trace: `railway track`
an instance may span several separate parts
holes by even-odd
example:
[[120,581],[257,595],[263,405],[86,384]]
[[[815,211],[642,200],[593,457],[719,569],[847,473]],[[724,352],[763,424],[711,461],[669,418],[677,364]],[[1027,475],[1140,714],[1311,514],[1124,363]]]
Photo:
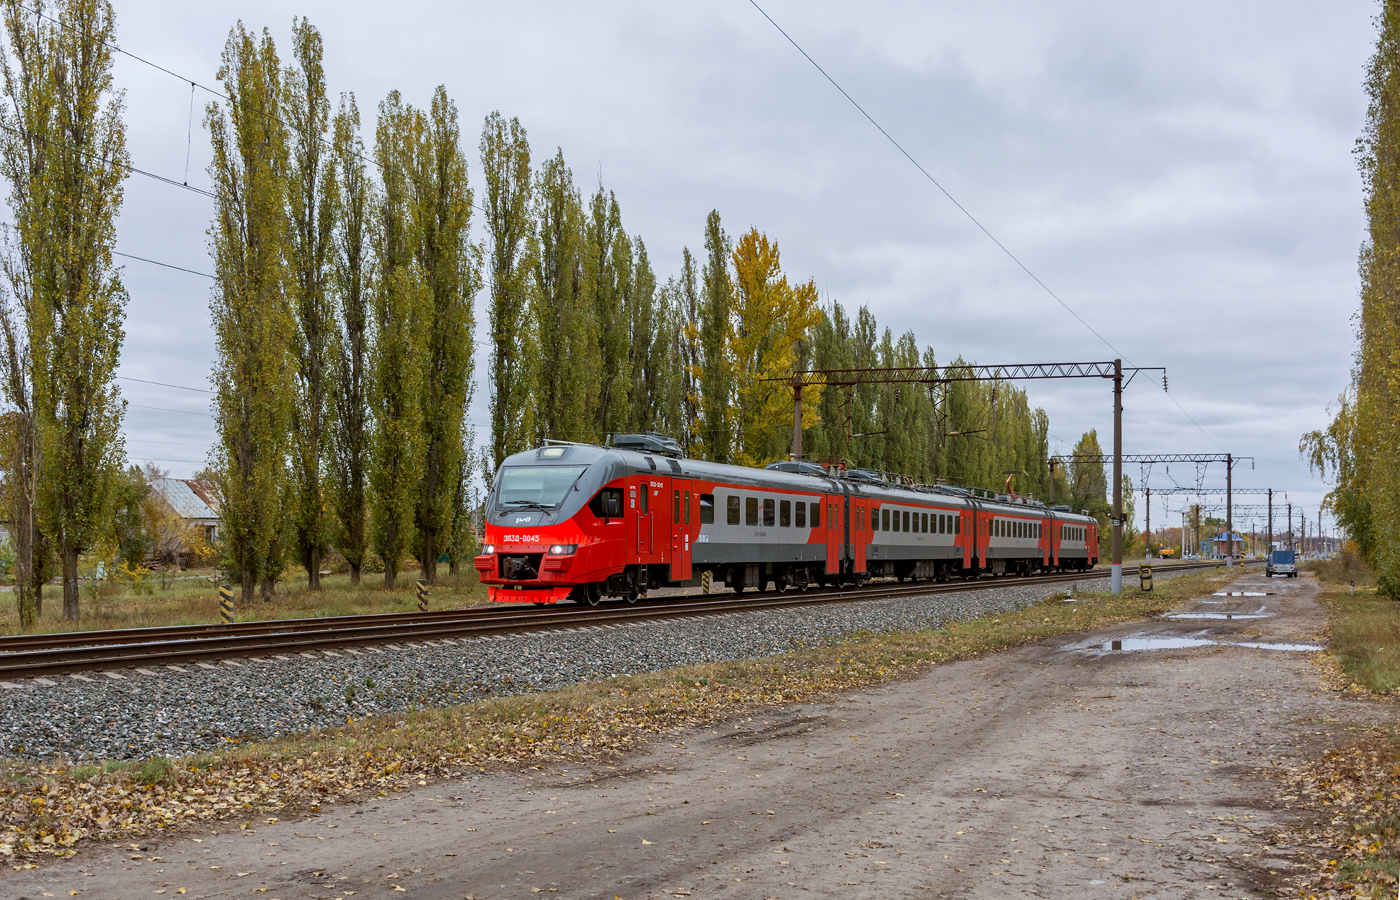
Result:
[[[856,588],[674,597],[592,607],[567,605],[551,607],[513,606],[234,623],[0,637],[0,681],[138,666],[207,663],[219,660],[406,642],[410,643],[612,624],[659,619],[959,592],[1006,586],[1055,585],[1107,577],[1105,570],[1048,575],[949,582],[883,583]],[[1157,569],[1175,572],[1220,567],[1215,562],[1174,564]]]

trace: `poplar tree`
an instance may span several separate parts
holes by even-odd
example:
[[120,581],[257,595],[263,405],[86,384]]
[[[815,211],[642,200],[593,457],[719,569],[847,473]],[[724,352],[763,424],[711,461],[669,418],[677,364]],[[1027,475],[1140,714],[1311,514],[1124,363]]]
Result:
[[280,63],[273,40],[265,29],[260,39],[240,22],[230,30],[218,75],[228,100],[208,105],[205,122],[211,133],[213,156],[210,171],[215,193],[215,218],[209,232],[216,279],[211,308],[217,355],[211,381],[217,386],[214,407],[218,444],[210,454],[220,498],[227,567],[240,578],[243,603],[251,603],[259,579],[266,593],[282,566],[295,369],[292,342],[296,323],[287,301],[287,134],[283,119]]
[[583,278],[584,298],[592,307],[596,322],[594,330],[599,349],[599,396],[596,414],[590,432],[595,440],[606,434],[626,430],[629,416],[628,400],[631,383],[628,318],[626,300],[630,285],[631,264],[630,241],[622,228],[619,205],[611,191],[605,194],[601,185],[590,201],[584,243]]
[[1400,2],[1385,0],[1376,21],[1379,34],[1364,82],[1368,103],[1365,125],[1355,148],[1362,181],[1368,235],[1359,255],[1361,309],[1358,321],[1358,349],[1350,386],[1339,399],[1339,406],[1330,427],[1304,435],[1299,447],[1315,470],[1336,480],[1325,501],[1355,543],[1362,559],[1377,572],[1380,594],[1400,600]]
[[489,468],[492,473],[505,457],[526,448],[536,433],[534,405],[530,402],[538,363],[530,303],[529,258],[531,180],[530,153],[526,132],[515,117],[508,122],[495,111],[484,122],[480,145],[485,190],[484,203],[485,227],[489,238],[491,361],[489,384],[492,440]]
[[336,328],[333,302],[328,289],[338,197],[328,132],[330,115],[322,61],[323,51],[320,33],[305,19],[294,19],[293,45],[296,64],[285,73],[283,106],[290,133],[290,162],[287,191],[289,229],[289,295],[296,322],[293,345],[295,357],[295,401],[292,407],[292,527],[297,556],[307,572],[309,589],[319,590],[321,565],[330,526],[324,488],[323,458],[328,440],[329,386],[332,340]]
[[535,181],[535,233],[532,253],[532,308],[540,347],[549,348],[550,364],[540,368],[537,385],[540,437],[579,441],[594,440],[600,381],[600,361],[595,310],[585,302],[583,287],[583,205],[561,150],[543,164]]
[[688,248],[683,248],[681,273],[676,291],[675,304],[679,327],[677,331],[677,353],[681,387],[681,423],[678,436],[685,456],[696,456],[701,445],[701,380],[703,376],[703,360],[700,333],[702,302],[698,287],[695,260]]
[[427,125],[422,114],[405,104],[395,90],[379,106],[374,158],[382,176],[374,233],[378,270],[373,293],[374,342],[369,354],[371,375],[370,400],[373,418],[370,440],[370,511],[374,547],[384,561],[384,587],[393,589],[402,560],[414,543],[413,533],[424,446],[422,390],[424,378],[430,377],[424,362],[432,299],[416,257],[420,240],[421,220],[410,175]]
[[658,340],[658,331],[668,326],[666,311],[656,294],[656,279],[643,241],[638,237],[633,244],[633,252],[622,312],[627,316],[629,386],[629,414],[626,428],[635,433],[666,429],[669,421],[666,408],[669,381],[673,374],[670,368],[670,349],[666,342]]
[[704,240],[706,260],[702,273],[703,292],[699,336],[702,374],[700,378],[701,440],[704,454],[712,461],[726,463],[733,461],[732,451],[733,437],[730,425],[730,409],[732,385],[727,357],[730,312],[733,301],[733,282],[729,270],[731,247],[729,238],[722,228],[718,212],[712,209],[706,220]]
[[334,231],[334,248],[329,286],[339,312],[334,324],[330,372],[330,446],[328,451],[335,544],[349,565],[351,584],[359,584],[369,544],[367,524],[367,481],[370,464],[369,384],[371,299],[375,292],[373,261],[374,240],[372,219],[376,202],[373,185],[366,171],[358,111],[353,94],[343,97],[333,125],[333,149],[340,195]]
[[[812,281],[793,287],[782,273],[778,246],[753,228],[736,245],[732,253],[735,292],[727,339],[729,376],[734,387],[733,423],[735,461],[742,465],[759,465],[784,456],[790,446],[791,430],[778,424],[792,421],[791,392],[783,385],[770,380],[787,376],[799,367],[803,344],[819,319],[816,287]],[[803,421],[817,422],[818,396],[814,390],[803,394]]]
[[428,306],[424,326],[422,364],[428,369],[420,384],[420,418],[423,435],[416,500],[416,554],[426,583],[435,583],[438,556],[449,547],[456,510],[454,502],[465,458],[467,438],[465,414],[473,389],[473,336],[475,331],[474,300],[480,288],[481,262],[479,249],[469,242],[473,194],[468,184],[466,159],[461,147],[456,107],[441,86],[436,89],[415,155],[413,200],[418,216],[417,266],[425,283]]
[[[62,0],[50,18],[12,2],[5,3],[10,48],[3,65],[10,106],[4,114],[0,165],[11,182],[8,278],[24,314],[24,337],[5,341],[12,368],[27,358],[28,410],[22,408],[25,374],[9,386],[21,418],[23,515],[37,516],[42,534],[50,536],[62,570],[65,620],[79,618],[78,557],[92,545],[107,518],[109,488],[122,463],[121,419],[125,408],[113,381],[120,352],[127,295],[111,257],[128,165],[123,119],[124,97],[111,83],[115,27],[113,8],[104,0]],[[33,529],[28,564],[33,575]]]

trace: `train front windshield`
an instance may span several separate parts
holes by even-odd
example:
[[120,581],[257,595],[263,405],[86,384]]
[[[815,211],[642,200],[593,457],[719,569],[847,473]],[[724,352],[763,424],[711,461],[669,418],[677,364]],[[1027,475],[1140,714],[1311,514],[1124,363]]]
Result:
[[506,467],[501,470],[498,498],[499,504],[504,507],[537,506],[543,508],[554,508],[563,501],[574,484],[588,467],[582,466],[533,466],[529,467]]

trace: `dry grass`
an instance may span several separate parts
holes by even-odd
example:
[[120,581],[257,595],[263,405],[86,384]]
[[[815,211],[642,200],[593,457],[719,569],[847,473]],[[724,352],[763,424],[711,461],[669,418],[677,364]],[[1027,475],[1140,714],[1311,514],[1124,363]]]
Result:
[[1343,586],[1354,584],[1357,588],[1375,588],[1377,581],[1377,575],[1366,566],[1354,552],[1344,551],[1328,560],[1310,560],[1301,564],[1301,570],[1315,573],[1321,583]]
[[[131,586],[108,582],[96,597],[86,588],[82,591],[79,623],[62,621],[62,595],[60,585],[47,585],[44,594],[44,613],[33,633],[40,633],[212,623],[219,620],[217,573],[212,570],[183,572],[164,589],[155,581],[148,592],[136,592]],[[361,586],[351,586],[348,574],[323,576],[321,591],[306,590],[304,573],[300,572],[280,582],[272,601],[236,610],[235,619],[239,621],[334,616],[407,611],[417,608],[413,585],[417,572],[400,573],[395,591],[382,589],[382,575],[367,573]],[[455,581],[440,567],[439,584],[430,589],[430,608],[459,608],[486,603],[486,588],[477,581],[475,570],[465,567]],[[9,601],[0,606],[0,635],[17,633],[19,628],[13,593],[7,591],[0,596]]]
[[317,809],[321,803],[399,790],[464,771],[556,761],[584,763],[633,748],[653,736],[718,721],[755,708],[827,698],[838,692],[908,676],[927,667],[1160,613],[1195,595],[1214,590],[1235,574],[1194,573],[1162,582],[1152,594],[1129,589],[1121,596],[1079,594],[1077,603],[1064,603],[1060,594],[1025,610],[933,630],[858,636],[836,646],[808,649],[768,659],[696,666],[577,685],[563,690],[347,722],[344,726],[271,741],[231,746],[229,750],[181,760],[157,772],[148,763],[67,765],[15,760],[0,769],[0,855],[71,854],[81,841],[133,836],[192,823],[234,818],[244,827],[269,815]]
[[1380,597],[1374,585],[1365,588],[1358,586],[1352,595],[1350,588],[1325,587],[1319,598],[1329,612],[1331,621],[1330,649],[1347,677],[1354,683],[1374,693],[1385,694],[1400,690],[1400,603]]

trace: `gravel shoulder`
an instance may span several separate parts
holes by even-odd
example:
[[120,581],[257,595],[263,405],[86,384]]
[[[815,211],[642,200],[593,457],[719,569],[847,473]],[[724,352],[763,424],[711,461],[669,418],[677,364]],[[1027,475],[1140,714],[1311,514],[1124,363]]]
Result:
[[[686,733],[605,767],[562,766],[437,783],[398,797],[339,807],[314,818],[143,843],[139,849],[94,848],[73,861],[0,877],[4,896],[142,897],[186,889],[189,897],[321,898],[399,895],[428,898],[525,898],[544,892],[579,898],[758,897],[1261,897],[1284,889],[1282,878],[1298,863],[1295,848],[1270,842],[1299,813],[1283,804],[1269,771],[1310,755],[1350,724],[1394,720],[1390,706],[1324,689],[1309,652],[1241,646],[1308,643],[1322,637],[1325,624],[1311,579],[1269,581],[1251,572],[1230,587],[1270,596],[1203,597],[1182,610],[1203,616],[1263,614],[1263,618],[1160,618],[941,667],[830,703],[797,705]],[[1162,650],[1113,650],[1145,639],[1217,640]]]

